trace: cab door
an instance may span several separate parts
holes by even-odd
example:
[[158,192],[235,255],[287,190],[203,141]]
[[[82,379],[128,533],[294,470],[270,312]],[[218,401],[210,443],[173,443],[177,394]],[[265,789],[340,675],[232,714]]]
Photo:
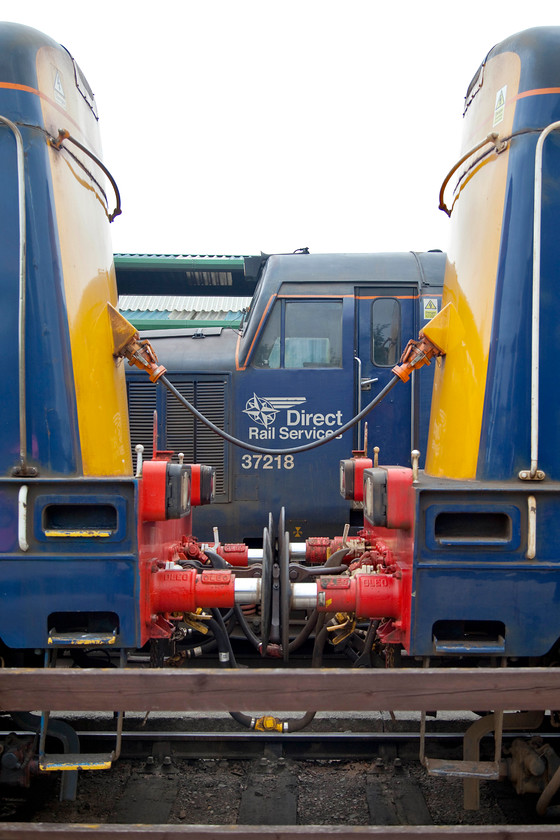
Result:
[[[355,389],[356,393],[356,411],[362,410],[393,378],[392,368],[398,363],[406,343],[418,334],[417,316],[418,302],[418,289],[412,285],[364,287],[356,289]],[[419,407],[416,392],[415,372],[409,383],[398,382],[380,404],[374,408],[356,428],[355,437],[355,449],[363,449],[367,423],[368,454],[373,457],[373,447],[379,446],[379,464],[410,466],[410,451],[417,447],[419,439],[418,418]]]
[[[285,506],[287,526],[294,541],[301,541],[309,536],[338,534],[347,517],[348,505],[339,492],[339,461],[352,455],[353,429],[338,435],[339,430],[352,418],[354,407],[354,309],[353,288],[341,287],[339,293],[318,295],[289,293],[278,297],[256,343],[249,365],[236,377],[236,409],[237,436],[245,441],[274,451],[265,454],[237,449],[233,454],[236,476],[235,499],[253,500],[257,509],[261,500],[266,499],[274,512]],[[284,450],[326,442],[321,448],[286,454]],[[314,531],[308,531],[308,523],[313,523]]]

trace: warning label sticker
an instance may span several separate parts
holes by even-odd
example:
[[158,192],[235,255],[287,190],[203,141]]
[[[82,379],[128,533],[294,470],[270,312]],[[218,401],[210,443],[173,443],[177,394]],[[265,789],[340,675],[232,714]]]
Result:
[[497,125],[503,121],[505,112],[506,97],[507,91],[507,85],[498,90],[496,96],[494,112],[493,127],[497,126]]
[[437,298],[423,298],[423,316],[424,320],[430,320],[437,314],[438,310],[438,302]]
[[66,102],[65,95],[60,76],[57,70],[54,83],[54,98],[57,104],[63,106],[61,107],[66,107]]

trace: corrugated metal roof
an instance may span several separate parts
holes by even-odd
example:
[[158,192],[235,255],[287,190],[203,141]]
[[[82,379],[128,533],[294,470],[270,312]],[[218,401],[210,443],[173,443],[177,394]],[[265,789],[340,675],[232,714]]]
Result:
[[148,296],[132,295],[120,295],[118,305],[121,312],[163,312],[172,313],[168,317],[186,317],[182,315],[176,315],[175,312],[202,313],[210,313],[239,312],[249,307],[251,303],[251,297],[218,296],[172,296],[152,295]]
[[114,254],[115,266],[118,271],[126,270],[152,270],[156,268],[175,270],[184,269],[187,273],[199,269],[207,274],[213,268],[219,273],[231,270],[244,271],[245,256],[239,255],[200,255],[166,254]]
[[114,258],[145,258],[153,260],[167,259],[182,260],[242,260],[246,257],[255,255],[220,255],[216,254],[212,255],[194,254],[159,254],[125,253],[115,253]]
[[211,312],[187,310],[177,310],[172,312],[164,311],[126,310],[124,314],[128,321],[134,322],[164,322],[168,323],[178,321],[184,322],[189,321],[197,322],[206,321],[213,323],[216,322],[240,322],[243,313],[239,311],[213,311]]

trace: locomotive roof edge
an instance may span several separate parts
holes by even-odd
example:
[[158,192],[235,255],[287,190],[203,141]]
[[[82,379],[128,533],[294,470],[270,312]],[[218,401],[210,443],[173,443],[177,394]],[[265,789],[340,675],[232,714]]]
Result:
[[[389,282],[415,283],[419,293],[435,288],[440,292],[446,253],[437,250],[422,252],[398,252],[295,254],[274,254],[250,258],[260,260],[259,276],[253,292],[251,305],[245,321],[244,339],[248,338],[261,319],[271,298],[281,294],[296,293],[292,285],[298,284],[298,293],[315,297],[320,291],[318,287],[322,284],[328,285],[331,293],[341,293],[348,285],[381,286]],[[154,325],[142,333],[151,335],[169,331]],[[117,271],[117,286],[120,278]],[[239,328],[237,323],[231,327]]]

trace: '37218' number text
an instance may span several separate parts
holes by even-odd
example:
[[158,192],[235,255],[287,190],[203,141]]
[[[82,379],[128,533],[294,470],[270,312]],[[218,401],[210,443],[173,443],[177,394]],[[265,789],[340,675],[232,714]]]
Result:
[[252,470],[262,469],[267,470],[282,469],[291,470],[294,466],[294,459],[293,455],[275,455],[267,454],[263,455],[259,454],[244,454],[241,459],[241,467],[246,470],[254,469]]

